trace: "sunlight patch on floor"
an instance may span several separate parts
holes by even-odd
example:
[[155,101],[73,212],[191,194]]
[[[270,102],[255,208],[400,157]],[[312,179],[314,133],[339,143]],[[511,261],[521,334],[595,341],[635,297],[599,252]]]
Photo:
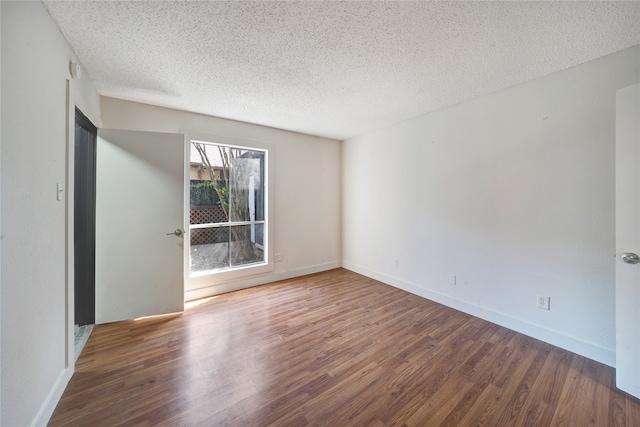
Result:
[[217,296],[213,296],[211,297],[203,298],[185,302],[185,310],[186,310],[190,309],[215,299],[217,298]]

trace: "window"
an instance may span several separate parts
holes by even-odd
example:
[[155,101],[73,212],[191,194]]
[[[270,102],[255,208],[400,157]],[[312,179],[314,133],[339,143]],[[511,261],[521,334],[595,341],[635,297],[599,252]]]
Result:
[[267,197],[266,174],[267,150],[214,143],[196,140],[191,140],[189,173],[190,199],[190,221],[189,230],[190,252],[190,275],[201,275],[264,265],[267,263],[267,228],[266,215]]

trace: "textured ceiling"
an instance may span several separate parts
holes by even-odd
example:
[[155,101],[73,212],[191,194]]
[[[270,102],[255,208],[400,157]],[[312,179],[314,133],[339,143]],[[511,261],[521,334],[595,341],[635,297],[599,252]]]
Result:
[[45,4],[102,95],[238,120],[338,139],[345,139],[534,79],[640,43],[640,2],[300,2],[92,1],[74,2],[45,0]]

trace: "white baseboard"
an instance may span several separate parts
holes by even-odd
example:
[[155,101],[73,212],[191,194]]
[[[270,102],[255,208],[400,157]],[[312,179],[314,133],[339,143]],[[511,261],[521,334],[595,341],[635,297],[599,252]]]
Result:
[[34,427],[46,427],[73,374],[74,370],[73,366],[65,369],[60,375],[44,401],[34,420],[30,425]]
[[332,261],[334,262],[325,263],[307,267],[269,274],[236,280],[220,284],[204,287],[197,289],[185,291],[185,301],[189,301],[221,294],[260,285],[288,279],[338,268],[342,265],[340,261]]
[[413,284],[343,260],[342,267],[392,286],[474,316],[548,343],[615,368],[615,351],[566,335],[557,331],[551,330],[505,314],[501,313],[431,290]]

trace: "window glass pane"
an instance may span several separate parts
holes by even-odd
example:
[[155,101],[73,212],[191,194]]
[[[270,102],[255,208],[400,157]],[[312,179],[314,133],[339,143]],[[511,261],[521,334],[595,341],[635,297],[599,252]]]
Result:
[[253,225],[247,225],[231,227],[231,266],[238,266],[264,262],[264,253],[262,245],[256,242],[258,234],[262,238],[264,224],[255,224]]
[[204,228],[195,228],[190,230],[191,258],[190,272],[197,272],[230,269],[234,267],[265,262],[263,247],[266,240],[264,223],[230,226],[220,226],[232,222],[265,222],[266,199],[265,188],[265,164],[266,152],[262,151],[195,141],[192,141],[190,160],[190,224],[211,225]]
[[194,229],[190,230],[190,272],[200,272],[230,267],[230,253],[229,249],[230,239],[230,231],[229,227],[223,227],[219,228],[210,228]]
[[264,220],[262,174],[262,163],[263,153],[255,151],[227,147],[227,153],[229,161],[228,175],[229,187],[229,215],[232,222]]
[[228,214],[227,168],[225,166],[225,147],[197,142],[192,142],[190,160],[190,190],[191,224],[222,223],[229,221]]
[[256,245],[261,249],[264,250],[265,241],[264,230],[264,225],[262,224],[256,224],[253,229],[253,235],[255,238],[254,243],[255,241]]

